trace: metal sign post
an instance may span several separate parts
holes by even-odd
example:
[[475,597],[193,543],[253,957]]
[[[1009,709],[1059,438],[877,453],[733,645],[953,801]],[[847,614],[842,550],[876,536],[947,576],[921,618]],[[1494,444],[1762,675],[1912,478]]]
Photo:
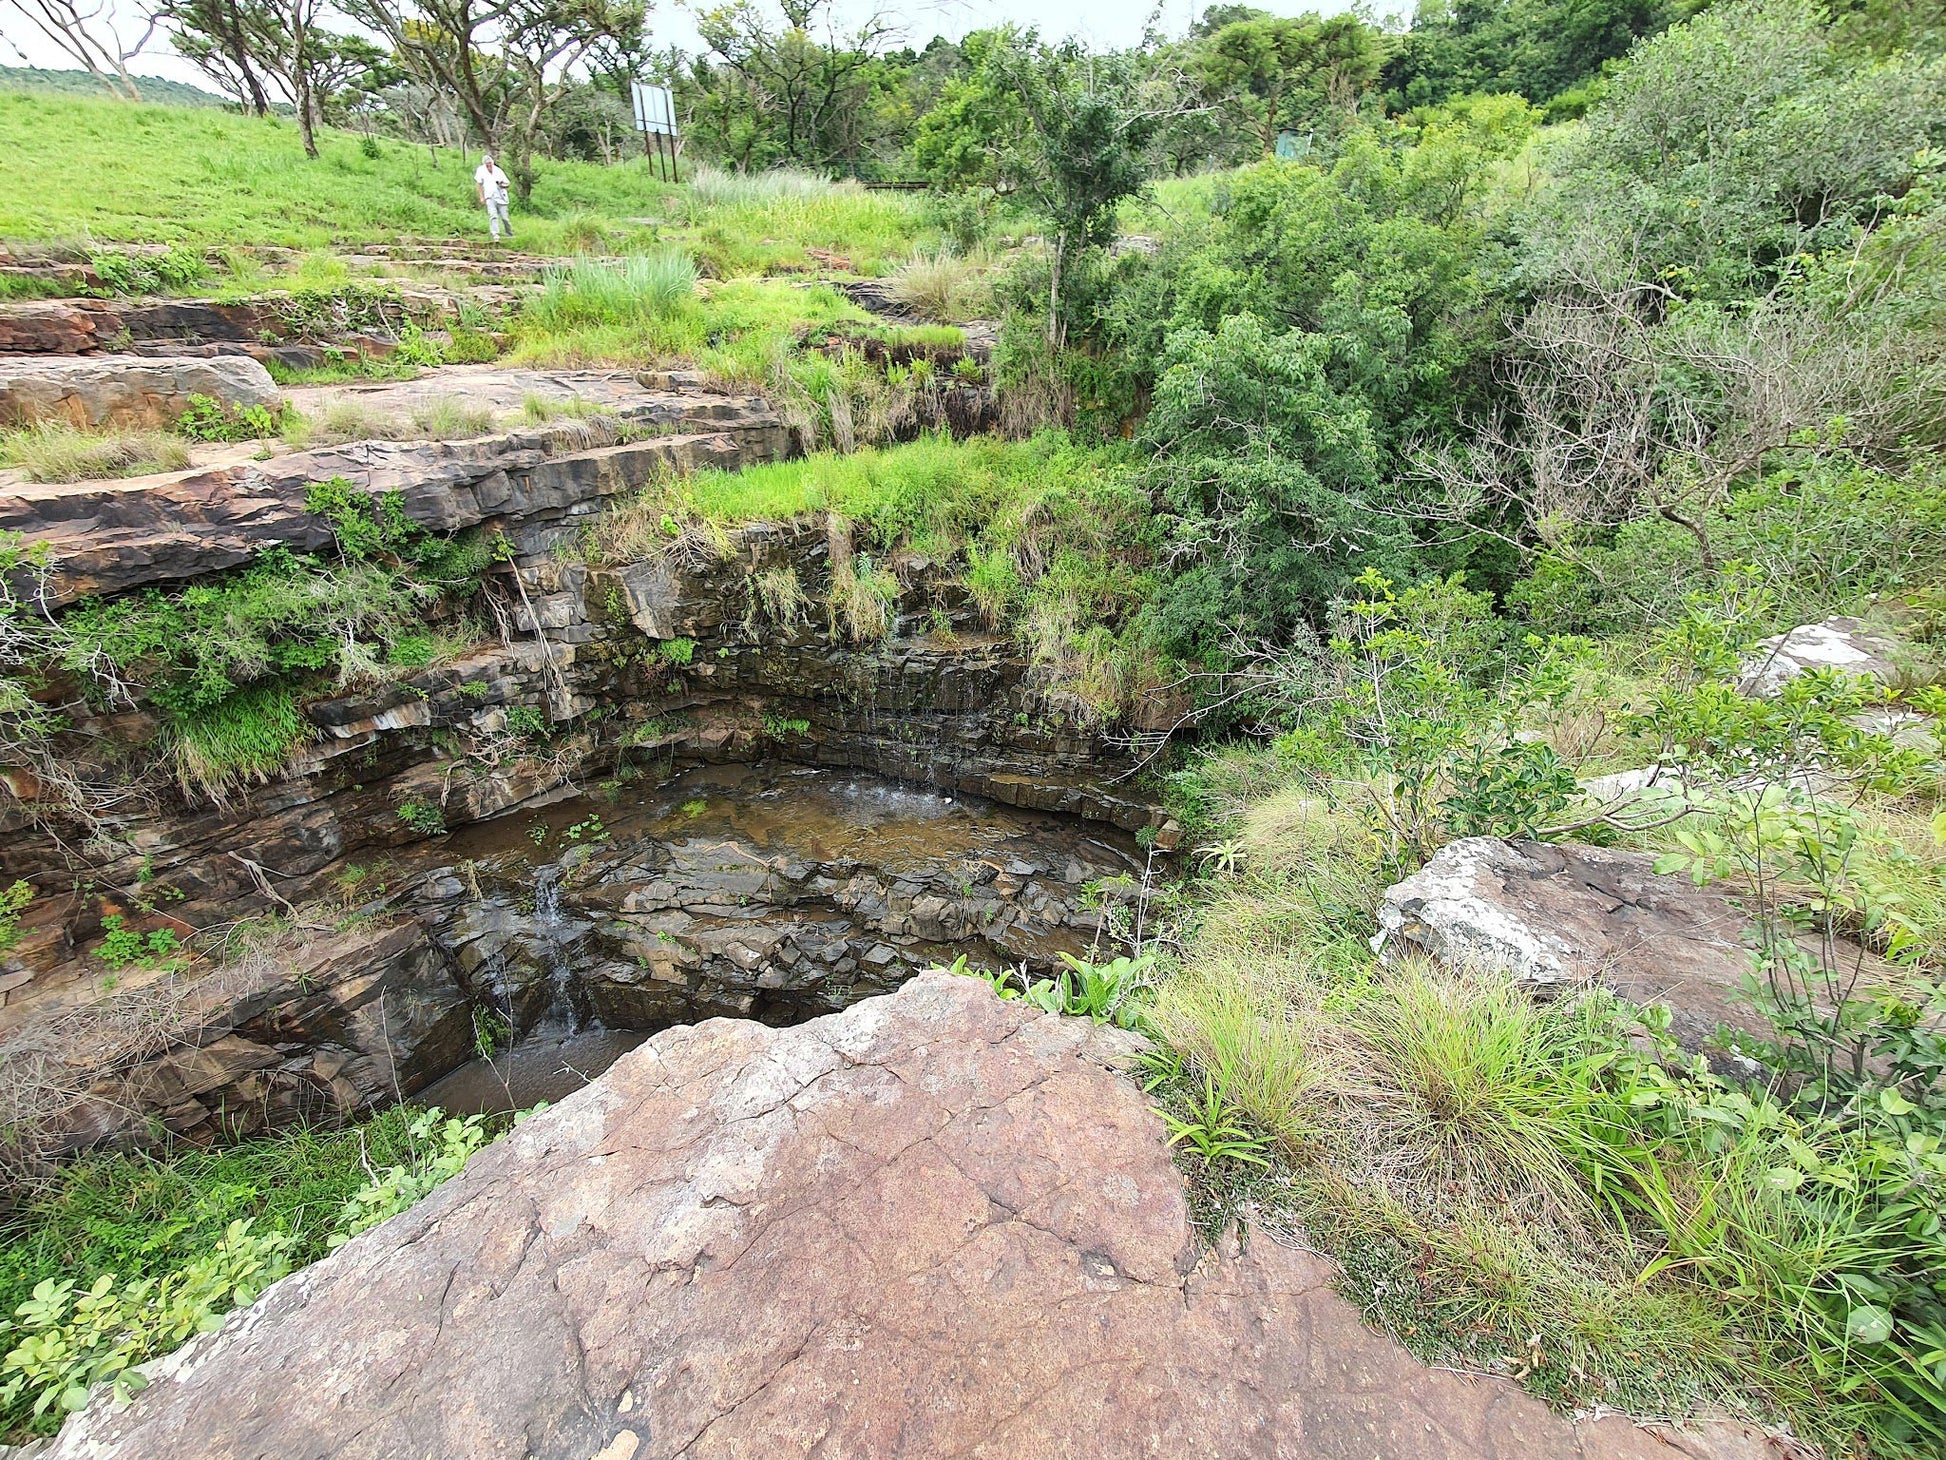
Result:
[[[672,92],[669,88],[635,81],[631,86],[636,126],[643,133],[645,156],[656,156],[659,174],[672,181],[680,181],[677,159],[677,126]],[[666,137],[667,171],[660,169]]]

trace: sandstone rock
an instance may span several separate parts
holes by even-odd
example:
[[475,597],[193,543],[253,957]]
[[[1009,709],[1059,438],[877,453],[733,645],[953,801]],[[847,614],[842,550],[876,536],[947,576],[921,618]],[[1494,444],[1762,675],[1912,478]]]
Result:
[[233,408],[258,407],[275,410],[282,398],[264,366],[248,356],[197,358],[107,357],[0,359],[0,423],[15,424],[44,420],[63,421],[79,427],[167,427],[189,408],[191,395],[207,396]]
[[[451,443],[372,442],[293,453],[269,461],[197,470],[154,484],[107,483],[52,487],[25,484],[0,497],[0,528],[49,544],[56,564],[49,586],[50,607],[84,596],[195,577],[237,566],[268,546],[319,549],[331,541],[329,523],[305,509],[307,488],[317,481],[342,476],[376,493],[399,491],[409,517],[433,531],[455,531],[495,517],[509,520],[521,550],[543,553],[574,530],[573,520],[662,472],[716,466],[731,469],[766,458],[746,456],[732,436],[716,435],[664,437],[593,451],[562,450],[547,431],[528,431]],[[192,362],[199,367],[260,366],[240,357]],[[104,367],[141,369],[157,362],[103,359]]]
[[1767,697],[1776,694],[1787,682],[1813,669],[1829,668],[1890,683],[1896,672],[1894,657],[1898,645],[1886,636],[1872,632],[1855,618],[1835,618],[1816,624],[1799,626],[1759,643],[1745,661],[1739,687],[1747,694]]
[[1505,968],[1531,989],[1551,991],[1595,979],[1633,1002],[1669,1004],[1676,1036],[1688,1047],[1701,1048],[1722,1024],[1760,1034],[1765,1028],[1754,1011],[1733,997],[1751,967],[1746,914],[1721,887],[1698,888],[1686,878],[1654,874],[1651,855],[1637,852],[1479,837],[1452,842],[1412,876],[1388,889],[1379,911],[1381,950],[1389,956],[1416,951],[1449,965]]
[[92,350],[115,338],[122,328],[120,314],[107,301],[78,300],[24,301],[0,305],[0,354],[77,354]]
[[153,1385],[122,1410],[100,1401],[67,1423],[49,1460],[451,1456],[496,1460],[745,1456],[976,1457],[1280,1456],[1377,1460],[1756,1460],[1779,1453],[1754,1433],[1719,1425],[1695,1437],[1556,1415],[1503,1380],[1471,1380],[1420,1365],[1333,1292],[1325,1263],[1259,1233],[1240,1254],[1201,1252],[1156,1119],[1133,1084],[1104,1068],[1127,1037],[1000,1002],[976,981],[933,974],[888,997],[784,1032],[726,1020],[670,1031],[625,1057],[599,1082],[525,1124],[422,1204],[275,1286],[217,1332],[151,1367]]

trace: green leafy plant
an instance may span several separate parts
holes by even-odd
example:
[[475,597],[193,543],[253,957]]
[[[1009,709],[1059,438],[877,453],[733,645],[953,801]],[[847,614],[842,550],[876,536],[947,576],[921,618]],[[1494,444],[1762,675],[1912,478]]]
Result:
[[376,1173],[367,1185],[349,1197],[340,1213],[329,1246],[335,1248],[393,1216],[402,1213],[464,1168],[466,1162],[488,1141],[483,1117],[476,1115],[463,1118],[447,1117],[437,1106],[414,1117],[407,1128],[410,1158]]
[[397,815],[411,830],[420,835],[430,837],[444,835],[447,829],[442,812],[439,806],[421,797],[413,796],[402,802],[397,808]]
[[122,915],[110,914],[102,919],[104,937],[94,955],[113,971],[134,967],[156,969],[179,966],[185,960],[180,938],[171,928],[163,927],[140,933],[127,927]]
[[0,1410],[31,1399],[30,1415],[34,1420],[82,1408],[96,1387],[111,1386],[118,1401],[125,1401],[146,1386],[134,1365],[175,1348],[195,1334],[214,1330],[231,1308],[246,1306],[288,1269],[291,1238],[275,1231],[258,1232],[248,1219],[233,1221],[210,1253],[167,1275],[122,1284],[113,1273],[104,1273],[82,1290],[73,1281],[42,1280],[9,1321],[0,1324],[0,1337],[15,1340],[0,1364]]
[[1231,1164],[1259,1167],[1268,1166],[1267,1143],[1250,1132],[1212,1074],[1205,1072],[1199,1090],[1182,1115],[1158,1106],[1157,1111],[1169,1132],[1167,1144],[1192,1149],[1208,1167]]
[[233,407],[213,397],[196,393],[188,397],[186,408],[174,423],[174,429],[189,440],[204,442],[239,442],[275,437],[279,429],[279,414],[261,405]]
[[34,897],[34,888],[24,880],[17,879],[9,886],[0,890],[0,955],[8,952],[19,942],[21,935],[21,916]]
[[475,1005],[471,1012],[473,1036],[472,1044],[475,1056],[482,1059],[490,1059],[510,1042],[513,1032],[511,1022],[497,1009]]

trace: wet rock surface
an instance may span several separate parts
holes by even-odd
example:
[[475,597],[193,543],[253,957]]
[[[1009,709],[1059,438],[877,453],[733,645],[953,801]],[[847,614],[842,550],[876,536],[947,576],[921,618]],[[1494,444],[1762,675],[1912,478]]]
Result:
[[[415,847],[368,873],[386,895],[343,930],[324,929],[255,954],[204,983],[146,993],[139,970],[119,993],[134,1035],[124,1048],[95,1022],[99,983],[85,965],[42,979],[34,1002],[16,1007],[7,1058],[83,1053],[48,1156],[170,1137],[203,1144],[303,1122],[336,1122],[411,1096],[466,1110],[517,1108],[579,1088],[650,1031],[723,1014],[788,1025],[897,987],[920,969],[965,955],[977,966],[1052,969],[1061,953],[1087,954],[1109,909],[1131,897],[1145,857],[1126,833],[858,775],[799,766],[722,765],[594,801],[577,797]],[[166,1031],[141,1011],[153,1005],[176,1019]],[[483,1034],[495,1054],[467,1064]]]
[[224,1327],[151,1367],[154,1383],[124,1409],[101,1401],[67,1423],[50,1456],[207,1460],[428,1455],[544,1460],[828,1454],[862,1456],[1274,1456],[1390,1460],[1755,1460],[1776,1453],[1761,1437],[1726,1425],[1680,1437],[1614,1416],[1575,1422],[1508,1384],[1429,1369],[1362,1323],[1319,1259],[1258,1234],[1241,1252],[1200,1250],[1157,1120],[1133,1085],[1104,1066],[1127,1053],[1126,1037],[1000,1002],[975,981],[931,974],[894,995],[785,1031],[729,1020],[669,1031],[627,1056],[599,1082],[525,1124],[423,1203],[272,1288]]
[[193,395],[205,397],[233,410],[255,407],[275,412],[283,398],[263,365],[245,355],[208,359],[173,357],[147,359],[128,357],[22,359],[0,359],[0,426],[52,420],[82,428],[163,428],[172,425],[191,408]]

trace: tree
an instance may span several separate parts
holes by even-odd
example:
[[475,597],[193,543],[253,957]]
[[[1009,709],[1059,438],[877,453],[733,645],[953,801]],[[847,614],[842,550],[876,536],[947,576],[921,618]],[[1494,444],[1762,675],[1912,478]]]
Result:
[[974,70],[945,88],[940,103],[919,122],[913,156],[934,181],[946,186],[975,184],[1018,195],[1046,220],[1052,233],[1046,335],[1050,347],[1059,348],[1067,335],[1061,283],[1076,251],[1102,246],[1114,236],[1116,204],[1138,192],[1147,178],[1143,153],[1164,120],[1182,110],[1178,92],[1156,79],[1141,84],[1124,58],[1089,55],[1073,42],[1044,47],[1034,33],[1008,28],[969,36],[963,46]]
[[1352,115],[1377,79],[1385,57],[1385,36],[1351,14],[1321,18],[1314,15],[1293,19],[1262,15],[1226,24],[1191,52],[1189,65],[1207,100],[1234,111],[1255,131],[1265,151],[1273,150],[1281,132],[1318,124],[1330,114]]
[[141,101],[140,90],[127,65],[144,49],[158,25],[155,17],[149,15],[139,37],[131,44],[124,40],[111,0],[7,0],[3,0],[42,35],[99,81],[111,94],[123,100]]
[[1541,105],[1600,72],[1604,63],[1623,57],[1638,38],[1656,33],[1700,8],[1703,0],[1423,0],[1411,30],[1385,70],[1384,80],[1396,109],[1440,102],[1473,92],[1516,92]]
[[452,96],[477,136],[502,155],[518,202],[530,202],[534,177],[533,160],[547,111],[575,86],[575,69],[602,44],[640,35],[646,21],[649,0],[343,0],[346,14],[386,38],[402,66],[423,82]]
[[344,74],[346,61],[360,62],[375,49],[368,42],[330,35],[319,26],[325,0],[164,0],[157,13],[169,21],[176,49],[261,116],[269,111],[263,78],[268,78],[292,104],[307,157],[318,156],[315,133],[329,87]]
[[689,71],[690,90],[711,145],[741,168],[783,162],[814,168],[842,167],[855,173],[862,142],[861,119],[886,76],[880,60],[891,31],[889,21],[874,11],[852,30],[840,33],[830,18],[830,0],[781,0],[781,27],[751,0],[735,0],[702,13],[697,24],[708,50]]
[[1331,341],[1302,330],[1274,332],[1252,313],[1228,316],[1214,332],[1192,326],[1169,338],[1143,441],[1155,452],[1149,475],[1177,569],[1153,607],[1165,643],[1184,654],[1216,649],[1229,634],[1280,639],[1301,623],[1322,621],[1326,606],[1365,564],[1409,572],[1411,539],[1395,520],[1373,513],[1377,458],[1368,411],[1330,382]]

